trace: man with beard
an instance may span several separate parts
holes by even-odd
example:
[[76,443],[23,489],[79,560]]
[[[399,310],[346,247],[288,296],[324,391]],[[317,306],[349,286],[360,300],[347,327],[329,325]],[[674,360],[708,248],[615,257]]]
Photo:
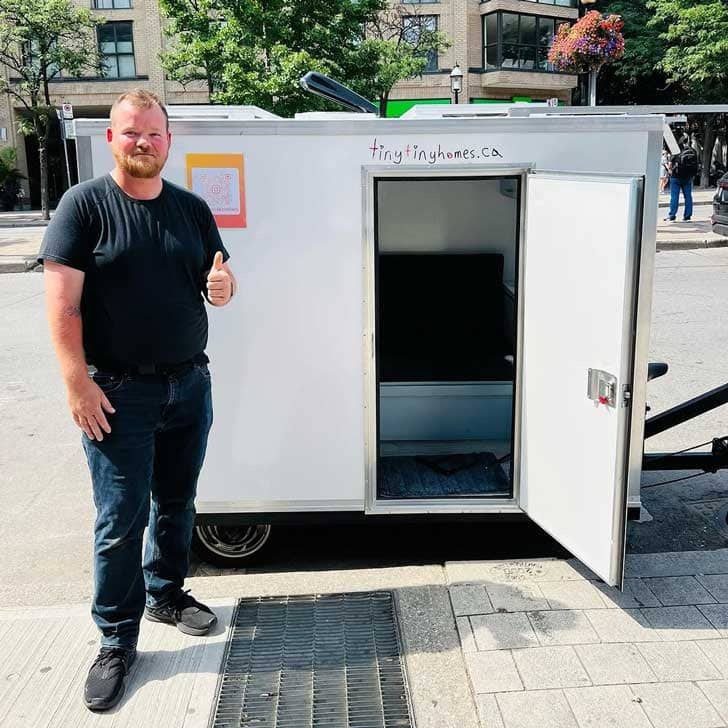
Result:
[[[39,259],[44,263],[48,320],[73,419],[79,428],[91,475],[96,512],[94,550],[95,583],[92,616],[101,633],[101,649],[89,670],[83,701],[90,710],[107,710],[123,696],[125,677],[134,659],[141,617],[174,625],[186,634],[205,635],[217,620],[212,611],[183,590],[195,513],[194,498],[212,419],[210,375],[205,352],[208,328],[203,295],[212,306],[226,306],[235,292],[235,283],[213,215],[204,200],[160,177],[171,143],[166,110],[156,96],[141,89],[121,95],[112,106],[107,140],[116,163],[110,174],[79,184],[65,193],[46,231]],[[142,560],[142,537],[148,524],[148,537]]]

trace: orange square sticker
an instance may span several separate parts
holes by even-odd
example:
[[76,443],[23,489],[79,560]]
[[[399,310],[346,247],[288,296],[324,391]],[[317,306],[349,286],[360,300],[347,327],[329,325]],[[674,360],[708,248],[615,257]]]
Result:
[[244,161],[242,154],[186,154],[187,188],[203,198],[210,207],[219,228],[246,228]]

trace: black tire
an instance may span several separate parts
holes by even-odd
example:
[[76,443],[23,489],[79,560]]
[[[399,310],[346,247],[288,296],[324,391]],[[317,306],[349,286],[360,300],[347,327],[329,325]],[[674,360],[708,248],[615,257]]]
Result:
[[271,524],[231,526],[225,525],[196,525],[193,531],[192,540],[192,548],[199,558],[208,563],[224,568],[244,568],[261,560],[261,552],[265,552],[265,547],[269,540],[271,529]]

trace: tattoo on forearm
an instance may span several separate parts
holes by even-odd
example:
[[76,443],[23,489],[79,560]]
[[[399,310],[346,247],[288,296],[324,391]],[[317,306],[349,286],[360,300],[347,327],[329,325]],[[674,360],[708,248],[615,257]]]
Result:
[[68,306],[63,309],[63,315],[67,317],[77,318],[81,318],[81,312],[79,306]]

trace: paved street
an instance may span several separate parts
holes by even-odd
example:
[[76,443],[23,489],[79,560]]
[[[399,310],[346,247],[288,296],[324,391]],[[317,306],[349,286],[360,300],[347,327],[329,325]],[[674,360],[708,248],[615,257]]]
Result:
[[[656,271],[654,288],[650,354],[650,361],[667,361],[671,367],[667,375],[648,384],[650,405],[656,413],[728,381],[728,331],[724,324],[724,313],[728,298],[726,279],[728,272],[728,250],[717,249],[658,253],[656,257]],[[650,440],[647,449],[652,452],[678,449],[728,433],[728,422],[725,409],[718,409],[672,431],[668,431]]]
[[[397,529],[292,529],[275,543],[268,563],[246,573],[225,572],[195,563],[188,585],[199,598],[213,600],[221,623],[210,640],[191,639],[164,625],[143,624],[139,659],[132,671],[128,696],[110,716],[93,716],[82,707],[78,694],[97,641],[89,615],[93,506],[77,430],[70,420],[44,321],[41,273],[32,272],[0,276],[0,498],[4,506],[0,528],[0,653],[0,727],[5,728],[64,728],[69,725],[203,727],[207,722],[236,597],[388,589],[396,593],[406,666],[418,728],[584,728],[588,726],[717,728],[728,725],[728,554],[714,511],[727,502],[724,473],[643,491],[653,522],[630,524],[627,590],[623,596],[607,589],[576,561],[539,559],[563,554],[544,533],[487,526]],[[728,249],[658,253],[654,302],[651,358],[670,362],[669,375],[648,385],[654,412],[724,382],[728,343],[722,314],[728,304]],[[650,450],[679,449],[726,433],[724,408],[649,442]],[[645,484],[675,476],[669,473],[648,473]]]

